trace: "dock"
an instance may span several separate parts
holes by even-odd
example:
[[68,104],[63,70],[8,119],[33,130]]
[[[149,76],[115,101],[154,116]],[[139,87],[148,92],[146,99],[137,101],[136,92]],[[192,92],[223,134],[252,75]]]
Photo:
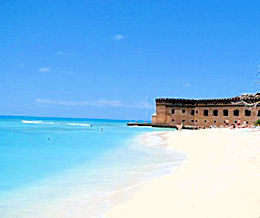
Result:
[[[133,126],[148,127],[166,128],[172,128],[177,129],[177,127],[173,125],[163,124],[147,123],[146,123],[130,122],[126,124],[128,125],[126,126]],[[184,125],[182,129],[198,130],[200,128],[197,126],[190,126]]]

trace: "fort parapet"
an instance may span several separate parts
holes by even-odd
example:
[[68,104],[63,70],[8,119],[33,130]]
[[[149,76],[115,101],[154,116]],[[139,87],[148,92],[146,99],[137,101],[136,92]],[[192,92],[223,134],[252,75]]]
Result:
[[214,125],[219,126],[224,125],[226,120],[230,120],[228,121],[235,124],[239,120],[243,123],[244,121],[249,124],[253,124],[257,119],[260,119],[260,93],[252,95],[244,95],[236,97],[231,98],[217,99],[184,99],[164,98],[160,98],[156,99],[156,113],[152,117],[152,125],[163,126],[175,126],[178,124],[183,124],[184,126],[195,127],[209,127],[210,125]]

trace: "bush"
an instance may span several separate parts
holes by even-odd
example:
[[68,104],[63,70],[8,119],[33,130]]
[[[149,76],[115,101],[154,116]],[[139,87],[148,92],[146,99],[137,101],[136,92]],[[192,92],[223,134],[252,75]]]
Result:
[[255,123],[255,126],[259,126],[260,124],[260,119],[256,120],[258,121],[255,121],[254,125]]

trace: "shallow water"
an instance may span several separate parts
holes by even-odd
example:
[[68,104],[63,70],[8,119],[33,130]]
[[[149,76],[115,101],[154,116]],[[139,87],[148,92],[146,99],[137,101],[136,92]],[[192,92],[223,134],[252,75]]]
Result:
[[[162,175],[171,171],[173,167],[179,165],[185,157],[183,154],[158,147],[146,147],[139,138],[140,134],[153,131],[161,131],[157,129],[126,127],[126,121],[108,120],[76,119],[18,117],[0,117],[0,218],[6,218],[71,217],[101,217],[102,211],[113,203],[97,200],[118,190],[126,189],[156,176]],[[158,136],[150,141],[156,144],[163,143]]]

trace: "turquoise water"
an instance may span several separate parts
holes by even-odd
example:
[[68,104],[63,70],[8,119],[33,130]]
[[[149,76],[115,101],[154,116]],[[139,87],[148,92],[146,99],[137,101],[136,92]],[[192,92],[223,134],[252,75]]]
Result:
[[[145,181],[155,176],[162,175],[172,170],[173,166],[179,165],[184,158],[183,154],[157,147],[147,148],[141,139],[143,133],[161,130],[149,128],[127,127],[126,121],[60,118],[6,117],[0,117],[0,217],[4,218],[59,217],[102,217],[102,212],[113,203],[103,199],[116,191],[128,188]],[[150,139],[153,143],[162,144],[158,136]]]

